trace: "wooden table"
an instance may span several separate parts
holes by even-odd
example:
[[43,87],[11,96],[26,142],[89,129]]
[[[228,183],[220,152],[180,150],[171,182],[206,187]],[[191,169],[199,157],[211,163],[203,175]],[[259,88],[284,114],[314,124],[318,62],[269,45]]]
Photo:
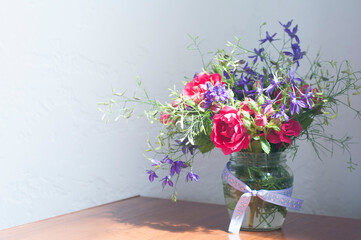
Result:
[[160,240],[167,239],[174,240],[178,239],[185,240],[239,239],[243,240],[262,239],[290,239],[294,240],[303,239],[310,240],[315,239],[320,240],[324,239],[331,240],[361,239],[361,220],[294,213],[288,213],[283,229],[275,231],[262,233],[254,232],[240,232],[239,236],[227,233],[229,218],[225,206],[221,205],[179,201],[175,204],[169,200],[143,197],[132,198],[68,214],[0,231],[0,240],[117,240],[152,239]]

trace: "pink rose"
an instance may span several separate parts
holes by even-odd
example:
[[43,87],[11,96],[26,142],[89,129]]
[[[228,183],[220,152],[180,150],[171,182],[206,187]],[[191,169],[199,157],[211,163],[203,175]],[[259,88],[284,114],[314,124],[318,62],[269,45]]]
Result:
[[206,92],[208,90],[206,84],[208,82],[212,83],[213,87],[219,84],[223,84],[222,79],[220,74],[216,73],[211,75],[205,72],[201,72],[190,82],[187,83],[184,88],[181,95],[184,97],[188,97],[192,99],[195,103],[197,103],[201,102],[202,98],[202,94]]
[[220,110],[220,105],[218,104],[212,104],[211,107],[212,112],[215,113],[219,113],[221,109]]
[[247,149],[250,142],[250,136],[247,132],[247,130],[242,121],[240,115],[240,111],[234,108],[229,106],[225,106],[220,112],[213,117],[213,127],[211,135],[211,139],[216,147],[220,148],[226,156],[227,155],[234,152],[238,152],[243,149]]
[[253,99],[246,97],[244,102],[243,100],[240,104],[241,108],[243,111],[247,111],[250,114],[254,114],[255,112],[254,110],[249,107],[249,102],[255,103],[256,105],[256,103]]
[[267,117],[264,115],[260,114],[256,114],[255,118],[254,120],[256,125],[260,127],[264,127],[268,124]]
[[169,124],[171,122],[170,118],[170,114],[167,114],[163,112],[161,112],[160,119],[159,119],[162,124]]
[[173,107],[178,107],[181,102],[181,100],[179,99],[177,99],[173,101],[172,104]]

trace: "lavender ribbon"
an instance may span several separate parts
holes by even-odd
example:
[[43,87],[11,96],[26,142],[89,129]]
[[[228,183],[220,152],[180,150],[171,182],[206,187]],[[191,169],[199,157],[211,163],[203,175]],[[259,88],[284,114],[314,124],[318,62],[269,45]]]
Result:
[[235,234],[239,233],[246,210],[252,197],[258,197],[263,200],[270,203],[281,206],[296,210],[300,210],[302,206],[303,200],[297,199],[291,197],[293,187],[285,189],[279,190],[253,190],[248,186],[244,183],[235,177],[229,170],[230,161],[228,162],[225,167],[223,171],[222,177],[228,184],[234,188],[239,191],[244,192],[241,196],[234,210],[230,223],[228,231]]

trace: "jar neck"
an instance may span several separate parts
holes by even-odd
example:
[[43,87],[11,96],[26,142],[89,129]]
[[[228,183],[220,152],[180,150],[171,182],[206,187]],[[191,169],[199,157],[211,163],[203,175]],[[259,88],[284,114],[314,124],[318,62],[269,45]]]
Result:
[[262,153],[255,153],[239,152],[235,152],[237,153],[232,153],[230,159],[231,165],[236,166],[240,165],[247,166],[273,166],[286,164],[288,152],[277,152],[268,154]]

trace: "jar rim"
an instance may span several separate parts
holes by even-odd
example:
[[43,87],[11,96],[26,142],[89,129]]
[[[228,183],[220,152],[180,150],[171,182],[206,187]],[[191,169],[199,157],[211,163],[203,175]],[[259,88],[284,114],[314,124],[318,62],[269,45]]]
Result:
[[266,153],[261,153],[243,152],[243,151],[231,153],[230,161],[234,162],[251,163],[257,163],[266,162],[270,163],[272,162],[277,163],[286,162],[289,155],[292,151],[288,149],[284,150],[286,151],[276,152],[272,152],[268,154]]

